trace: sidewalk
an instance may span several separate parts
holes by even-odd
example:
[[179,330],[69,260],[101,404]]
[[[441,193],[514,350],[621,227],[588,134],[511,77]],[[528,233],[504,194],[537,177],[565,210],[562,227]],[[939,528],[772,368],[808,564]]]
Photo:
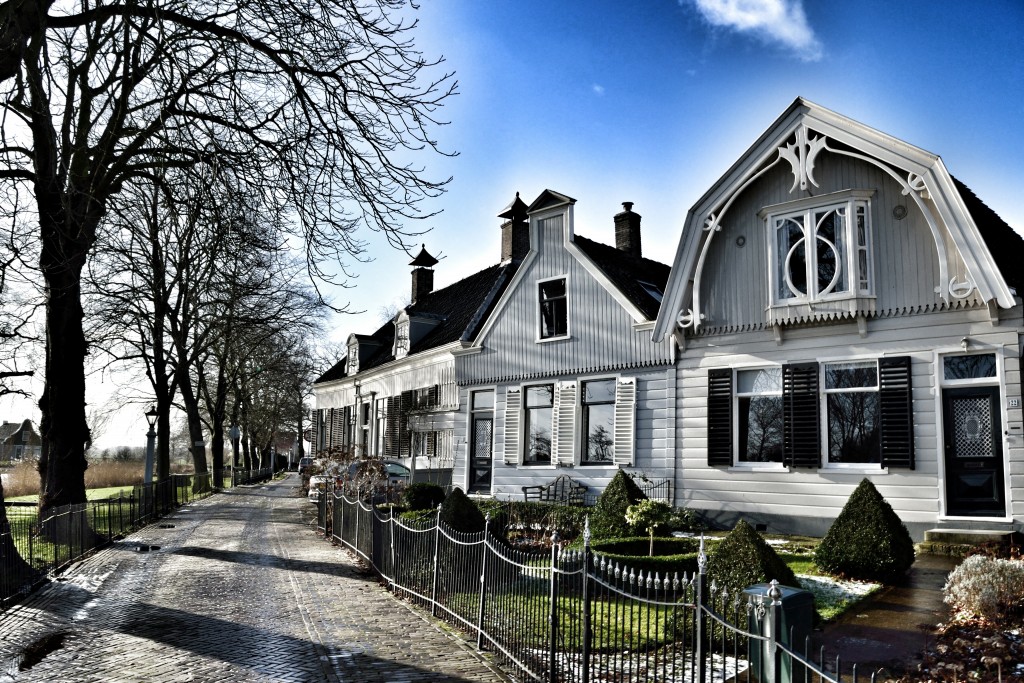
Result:
[[[317,538],[310,523],[314,510],[297,492],[297,478],[292,475],[269,485],[237,488],[195,503],[83,561],[59,579],[0,615],[0,681],[92,682],[235,681],[354,681],[370,683],[398,681],[508,681],[495,667],[462,640],[450,634],[384,590],[372,574],[361,570],[351,554]],[[27,653],[43,655],[37,663],[19,672]]]
[[815,642],[826,644],[825,660],[833,665],[837,654],[841,659],[846,674],[850,665],[857,663],[859,674],[867,675],[876,670],[914,670],[921,661],[921,654],[932,640],[936,625],[946,620],[948,612],[943,600],[943,589],[947,576],[961,558],[923,554],[917,557],[903,585],[884,587],[816,634]]

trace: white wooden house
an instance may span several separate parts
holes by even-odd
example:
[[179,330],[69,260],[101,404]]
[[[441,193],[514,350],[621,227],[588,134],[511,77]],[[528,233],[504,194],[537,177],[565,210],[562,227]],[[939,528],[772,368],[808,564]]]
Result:
[[1019,287],[1024,286],[1024,240],[948,172],[940,157],[798,98],[699,200],[687,215],[654,334],[656,340],[673,339],[678,347],[675,420],[680,442],[675,501],[729,524],[741,517],[775,530],[823,533],[863,477],[873,482],[917,538],[928,528],[1013,529],[1024,523],[1024,441],[1021,405],[1022,304]]
[[438,262],[424,248],[412,263],[411,303],[371,335],[351,334],[348,338],[346,356],[314,382],[315,407],[313,452],[332,447],[349,450],[356,458],[396,459],[414,468],[414,479],[449,482],[454,461],[454,430],[459,398],[455,383],[453,351],[475,336],[476,330],[518,266],[510,258],[436,291],[432,267]]
[[597,496],[621,467],[655,481],[674,478],[675,382],[671,343],[652,341],[651,334],[668,274],[668,266],[641,257],[640,217],[628,202],[614,218],[616,246],[608,246],[574,234],[574,199],[546,189],[529,207],[518,198],[500,216],[512,224],[522,261],[475,338],[454,353],[460,408],[455,430],[457,448],[453,483],[472,493],[522,499],[522,486],[546,484],[562,473],[589,487],[589,493]]

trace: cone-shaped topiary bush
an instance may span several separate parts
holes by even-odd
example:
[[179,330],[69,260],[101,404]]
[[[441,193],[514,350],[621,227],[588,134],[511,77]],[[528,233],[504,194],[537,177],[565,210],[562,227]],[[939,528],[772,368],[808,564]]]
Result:
[[595,538],[611,538],[633,536],[631,525],[625,520],[628,507],[648,498],[636,484],[632,477],[623,470],[619,470],[599,497],[591,514],[590,521],[591,534]]
[[454,487],[441,504],[440,513],[440,519],[453,530],[467,533],[484,531],[486,522],[485,517],[473,501],[469,499],[461,489]]
[[815,564],[824,572],[856,579],[893,583],[903,577],[914,561],[914,544],[906,527],[870,481],[866,477],[854,491],[815,552]]
[[740,520],[729,534],[718,543],[709,557],[708,572],[709,584],[713,580],[719,588],[727,588],[730,594],[734,595],[752,585],[762,583],[767,583],[774,579],[783,585],[797,588],[801,587],[793,571],[782,560],[775,551],[747,522]]

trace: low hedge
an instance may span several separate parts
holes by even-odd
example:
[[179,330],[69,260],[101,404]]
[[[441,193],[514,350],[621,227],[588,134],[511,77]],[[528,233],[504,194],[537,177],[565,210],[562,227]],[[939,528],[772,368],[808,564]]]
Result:
[[649,537],[626,537],[592,541],[591,548],[595,554],[611,562],[638,572],[657,574],[661,577],[677,574],[680,578],[685,574],[692,576],[698,569],[697,561],[699,542],[691,538],[654,538],[654,556],[648,556],[650,541]]

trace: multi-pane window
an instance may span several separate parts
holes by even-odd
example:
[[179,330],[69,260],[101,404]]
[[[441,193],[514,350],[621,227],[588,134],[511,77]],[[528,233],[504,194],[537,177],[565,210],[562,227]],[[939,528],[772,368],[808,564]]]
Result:
[[781,462],[783,458],[783,421],[782,370],[781,366],[736,371],[736,384],[738,450],[737,459],[741,462]]
[[708,371],[707,459],[710,466],[729,466],[739,462],[781,462],[790,467],[818,467],[828,465],[867,464],[914,469],[915,460],[911,358],[904,356],[865,361],[792,363],[776,368],[734,370],[727,368],[713,368]]
[[540,313],[540,337],[543,339],[567,335],[567,291],[565,278],[542,281],[538,285]]
[[879,434],[879,385],[877,365],[875,361],[864,362],[824,363],[823,389],[826,405],[828,444],[828,459],[830,463],[880,463]]
[[550,385],[543,385],[525,387],[525,446],[523,456],[524,463],[551,463],[552,417],[554,386]]
[[613,462],[615,413],[615,379],[606,379],[584,382],[582,396],[583,442],[582,463],[606,463]]
[[846,201],[787,213],[770,215],[769,221],[772,237],[772,303],[777,304],[799,303],[834,298],[845,298],[872,294],[869,210],[868,200],[852,198]]

